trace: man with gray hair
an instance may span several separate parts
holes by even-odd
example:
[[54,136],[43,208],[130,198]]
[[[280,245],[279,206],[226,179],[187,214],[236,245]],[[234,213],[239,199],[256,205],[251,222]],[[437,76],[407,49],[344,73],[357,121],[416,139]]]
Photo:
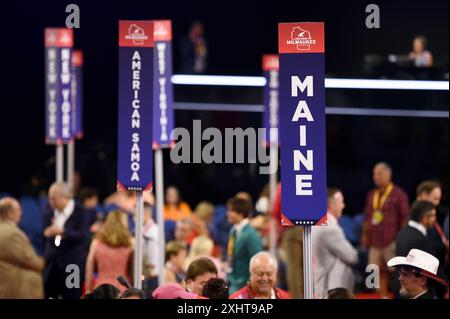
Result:
[[335,288],[345,288],[352,292],[355,280],[352,268],[358,261],[357,251],[345,237],[343,230],[339,224],[339,220],[343,213],[345,206],[344,197],[341,190],[337,188],[327,188],[327,226],[312,227],[312,249],[314,261],[314,293],[316,298],[321,299],[326,298],[328,291]]
[[42,272],[44,268],[44,258],[37,256],[27,236],[17,226],[21,217],[21,208],[19,202],[15,199],[10,197],[6,197],[0,200],[0,299],[39,299],[44,297],[43,293]]
[[401,188],[393,183],[392,178],[392,170],[388,163],[380,162],[375,165],[373,171],[373,180],[375,185],[374,189],[370,190],[366,198],[365,210],[365,218],[363,230],[361,246],[368,249],[368,263],[373,264],[378,266],[380,270],[380,287],[379,292],[384,299],[388,296],[389,274],[386,265],[387,261],[395,256],[395,240],[398,233],[408,222],[409,212],[409,201],[406,192]]
[[249,264],[250,280],[246,286],[231,295],[229,299],[290,299],[289,293],[281,289],[276,287],[278,264],[274,256],[267,252],[259,252],[252,257]]
[[81,283],[84,282],[84,271],[86,259],[86,243],[89,233],[89,227],[85,212],[82,206],[78,204],[72,199],[72,195],[68,185],[64,183],[56,182],[50,186],[48,197],[51,210],[47,212],[44,217],[44,254],[47,264],[44,275],[44,280],[46,297],[70,299],[78,299],[81,295]]

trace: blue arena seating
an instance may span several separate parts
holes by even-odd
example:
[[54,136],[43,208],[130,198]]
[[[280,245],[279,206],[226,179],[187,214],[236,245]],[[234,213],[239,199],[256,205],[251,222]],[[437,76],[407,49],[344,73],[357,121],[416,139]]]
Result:
[[0,192],[0,199],[1,199],[5,197],[11,196],[11,194],[7,192]]
[[362,234],[362,230],[365,216],[364,217],[364,213],[358,213],[360,214],[356,214],[353,218],[354,223],[354,227],[355,239],[358,245],[361,241]]
[[354,224],[352,216],[344,215],[339,219],[339,223],[343,230],[346,238],[354,245],[356,244],[356,237],[354,231]]
[[43,213],[40,208],[38,199],[31,197],[21,197],[19,200],[22,210],[22,216],[20,221],[19,226],[26,234],[30,240],[38,255],[42,255],[42,243],[43,221]]
[[213,239],[215,243],[221,247],[223,251],[225,251],[228,243],[229,232],[231,227],[227,220],[226,213],[227,209],[225,205],[221,204],[215,206],[213,221]]
[[175,232],[176,222],[172,220],[166,220],[165,222],[164,220],[164,225],[165,241],[167,244],[167,242],[175,239]]

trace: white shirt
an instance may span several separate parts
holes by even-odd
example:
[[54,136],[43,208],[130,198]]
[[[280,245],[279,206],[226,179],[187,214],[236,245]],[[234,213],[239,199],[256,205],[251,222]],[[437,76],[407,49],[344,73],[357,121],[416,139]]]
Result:
[[144,242],[145,258],[144,263],[147,265],[153,265],[154,267],[152,271],[152,276],[156,276],[162,271],[163,265],[161,265],[159,256],[160,254],[160,249],[158,241],[159,241],[159,230],[157,224],[154,223],[152,219],[145,224],[143,234],[144,238]]
[[61,212],[56,209],[54,211],[54,224],[58,226],[60,229],[64,229],[64,226],[66,222],[69,218],[73,212],[75,207],[75,203],[73,199],[71,199]]
[[[276,299],[276,294],[274,288],[273,290],[272,288],[271,293],[270,299]],[[257,297],[254,298],[257,299],[261,299],[263,298]]]
[[240,233],[245,226],[249,223],[249,219],[247,218],[244,219],[239,223],[235,225],[234,224],[234,228],[236,232],[236,236]]
[[416,229],[421,232],[424,236],[427,236],[427,231],[425,227],[421,224],[416,222],[417,221],[410,220],[408,223],[409,226]]

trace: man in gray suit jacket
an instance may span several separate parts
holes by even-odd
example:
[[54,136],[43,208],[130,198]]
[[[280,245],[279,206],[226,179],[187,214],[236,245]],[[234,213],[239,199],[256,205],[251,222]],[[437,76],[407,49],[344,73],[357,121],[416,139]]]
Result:
[[321,226],[313,227],[312,232],[314,287],[315,298],[325,299],[328,290],[336,288],[345,288],[353,292],[354,276],[351,266],[356,264],[358,260],[357,251],[345,237],[344,233],[338,222],[345,206],[343,194],[338,188],[331,188],[327,190],[327,226]]

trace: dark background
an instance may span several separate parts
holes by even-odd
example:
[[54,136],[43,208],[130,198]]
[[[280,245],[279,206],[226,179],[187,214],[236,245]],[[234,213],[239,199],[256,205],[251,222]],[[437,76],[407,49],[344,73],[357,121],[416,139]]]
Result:
[[[186,34],[191,22],[198,19],[204,23],[209,47],[209,74],[261,75],[261,54],[277,52],[277,22],[326,21],[326,72],[329,77],[364,77],[364,55],[369,54],[408,54],[415,34],[425,34],[438,65],[448,73],[448,1],[322,1],[272,1],[268,3],[257,1],[101,1],[11,1],[0,3],[0,120],[0,191],[6,191],[18,196],[32,176],[40,175],[49,183],[54,179],[54,147],[44,145],[44,60],[43,31],[45,27],[65,26],[65,6],[71,3],[79,4],[81,12],[81,28],[75,31],[75,47],[84,50],[85,58],[84,78],[85,138],[77,144],[77,168],[82,174],[82,184],[96,186],[104,197],[115,189],[116,173],[117,101],[117,35],[119,19],[172,19],[174,31],[174,62],[176,71],[179,63],[178,42]],[[371,186],[371,168],[376,161],[385,160],[392,164],[396,181],[412,195],[417,184],[424,178],[440,179],[448,190],[448,119],[327,116],[328,184],[342,187],[347,198],[349,214],[361,210],[365,194]],[[186,200],[192,205],[203,199],[222,202],[237,191],[247,190],[256,197],[269,178],[255,174],[255,167],[245,164],[237,165],[172,165],[168,154],[165,150],[165,184],[179,185]],[[413,93],[406,91],[387,92],[347,91],[327,90],[327,105],[390,108],[438,109],[448,111],[448,93],[425,92]],[[175,87],[175,101],[192,102],[208,100],[221,103],[261,103],[261,89],[202,89],[200,97],[197,88]],[[176,125],[190,127],[193,119],[201,118],[204,126],[231,127],[261,126],[261,114],[252,113],[176,111]],[[365,28],[365,6],[371,3],[379,4],[381,12],[381,29]]]

